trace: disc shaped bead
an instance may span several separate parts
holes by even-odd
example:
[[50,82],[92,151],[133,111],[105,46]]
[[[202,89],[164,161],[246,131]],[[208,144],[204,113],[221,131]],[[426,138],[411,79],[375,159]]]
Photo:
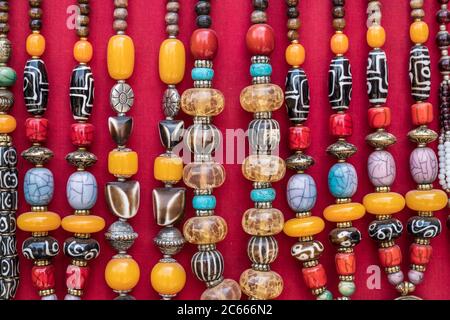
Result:
[[241,91],[240,98],[240,102],[243,109],[249,112],[255,113],[256,112],[272,112],[279,109],[283,103],[283,93],[282,89],[278,86],[274,84],[255,84],[245,88]]
[[346,203],[344,204],[337,204],[326,207],[323,214],[325,219],[331,222],[344,222],[357,220],[361,218],[365,215],[365,208],[362,204],[358,203]]
[[89,172],[85,171],[79,171],[73,173],[69,178],[67,184],[66,191],[66,195],[69,203],[73,209],[78,210],[88,210],[92,208],[96,202],[97,198],[97,182],[95,176]]
[[253,77],[267,77],[271,76],[272,72],[272,67],[270,64],[266,63],[255,63],[250,65],[250,75]]
[[3,134],[7,134],[13,132],[16,128],[17,124],[16,120],[13,116],[5,114],[0,114],[0,133]]
[[373,48],[381,48],[384,44],[386,40],[386,36],[385,29],[380,25],[373,25],[369,27],[367,31],[366,38],[368,45]]
[[253,24],[249,29],[246,35],[246,42],[248,50],[254,55],[264,55],[268,56],[272,53],[275,47],[275,39],[274,32],[273,28],[269,25],[265,24]]
[[310,216],[312,217],[300,218],[296,218],[288,220],[285,224],[283,229],[284,233],[288,236],[297,238],[302,237],[306,237],[315,235],[320,233],[324,229],[325,225],[324,221],[320,217]]
[[283,230],[284,220],[283,214],[280,210],[273,208],[266,208],[262,209],[252,208],[245,211],[242,220],[242,227],[245,232],[250,235],[255,236],[269,236],[279,234]]
[[162,82],[168,85],[174,85],[180,83],[184,77],[186,60],[186,56],[184,44],[180,40],[176,39],[167,39],[162,42],[160,47],[159,54],[159,72],[160,78]]
[[130,177],[134,175],[138,172],[138,156],[137,152],[128,150],[126,151],[118,150],[114,150],[109,152],[108,159],[108,171],[112,174],[117,177]]
[[28,118],[25,122],[26,135],[30,142],[35,143],[41,142],[45,142],[47,138],[48,129],[48,120],[44,118]]
[[414,149],[410,156],[410,171],[413,178],[416,183],[421,184],[429,184],[434,182],[437,177],[438,173],[438,161],[435,153],[433,149],[426,147]]
[[90,62],[93,56],[93,49],[92,45],[89,41],[85,40],[80,40],[75,43],[73,50],[74,59],[80,63],[86,63]]
[[58,214],[51,212],[45,211],[47,212],[29,212],[21,214],[17,219],[17,225],[22,231],[33,232],[45,232],[52,231],[58,229],[61,223],[61,220]]
[[46,168],[32,168],[26,172],[24,179],[24,193],[25,199],[28,204],[32,206],[47,206],[53,198],[54,188],[54,180],[52,172]]
[[29,55],[33,57],[39,57],[43,55],[45,51],[46,41],[45,42],[45,37],[39,33],[32,33],[27,37],[26,42],[26,50]]
[[118,80],[125,80],[131,77],[133,73],[134,69],[135,59],[135,51],[134,44],[132,38],[126,35],[115,35],[110,38],[108,43],[107,56],[107,61],[109,74],[113,79]]
[[194,59],[199,60],[213,60],[217,52],[218,46],[218,42],[217,35],[215,31],[211,29],[199,28],[194,31],[191,36],[190,41],[190,49]]
[[331,193],[334,197],[339,198],[351,198],[355,193],[357,189],[358,184],[358,180],[356,170],[352,164],[346,163],[337,163],[331,167],[328,176],[328,186]]
[[273,271],[257,271],[252,269],[248,269],[242,273],[240,279],[240,283],[243,293],[250,297],[262,300],[269,300],[277,298],[282,292],[283,288],[283,280],[281,276],[277,273]]
[[407,206],[412,210],[419,211],[438,211],[446,207],[448,200],[445,192],[441,190],[435,189],[422,191],[416,190],[409,191],[405,196]]
[[189,243],[200,245],[203,244],[212,244],[217,243],[223,240],[227,234],[228,230],[226,221],[222,217],[218,216],[202,216],[200,217],[193,217],[186,221],[183,228],[183,232],[184,236]]
[[400,212],[405,206],[405,200],[402,195],[392,192],[388,192],[384,193],[370,193],[364,197],[363,202],[367,212],[376,215],[391,215]]
[[284,176],[286,171],[286,167],[283,159],[277,156],[273,155],[251,155],[244,159],[242,166],[242,172],[246,179],[256,182],[256,181],[265,182],[275,182],[281,180]]
[[171,262],[167,263],[163,262],[159,262],[152,269],[150,278],[153,289],[160,294],[167,295],[171,295],[179,293],[184,287],[186,282],[186,273],[182,265],[176,262]]
[[368,173],[369,179],[374,186],[377,187],[391,186],[395,180],[396,174],[396,167],[395,160],[390,152],[382,150],[378,150],[371,153],[368,159]]
[[168,155],[164,154],[155,158],[154,165],[154,176],[156,180],[160,181],[173,182],[177,182],[181,180],[183,175],[183,161],[180,157],[172,155]]
[[286,62],[290,65],[294,67],[298,67],[300,66],[304,63],[306,54],[305,51],[304,47],[300,44],[296,43],[293,43],[288,46],[285,53]]
[[61,225],[63,229],[69,232],[82,234],[86,234],[95,233],[101,231],[105,226],[105,220],[99,216],[89,215],[85,216],[79,215],[69,215],[62,219]]
[[138,263],[134,259],[128,258],[120,258],[116,259],[113,259],[109,261],[105,269],[105,278],[106,282],[111,289],[119,291],[128,291],[134,288],[138,282],[140,277],[140,271]]
[[192,201],[192,205],[195,210],[214,210],[216,206],[216,200],[215,196],[211,195],[197,195],[193,197]]
[[219,90],[210,88],[192,88],[184,91],[181,97],[181,107],[183,111],[187,114],[191,116],[216,116],[222,112],[224,108],[225,100],[224,96]]

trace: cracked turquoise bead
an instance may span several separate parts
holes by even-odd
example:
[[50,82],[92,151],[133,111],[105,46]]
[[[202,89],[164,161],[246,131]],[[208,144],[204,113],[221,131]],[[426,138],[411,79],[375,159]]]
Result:
[[52,199],[54,191],[54,180],[53,175],[51,171],[45,168],[32,168],[26,172],[24,179],[24,194],[26,202],[31,206],[47,206]]
[[265,188],[263,189],[253,189],[251,192],[250,196],[252,201],[255,202],[271,202],[275,201],[276,193],[275,189],[271,188]]
[[201,81],[203,80],[210,81],[213,79],[214,75],[214,70],[210,68],[193,68],[191,72],[191,76],[194,81]]
[[252,77],[257,77],[270,76],[272,73],[272,66],[269,64],[259,63],[255,63],[257,64],[252,64],[250,67],[250,73]]
[[328,176],[328,183],[329,189],[332,195],[337,198],[351,198],[356,192],[358,183],[357,174],[354,166],[348,163],[337,163],[331,167]]
[[216,200],[215,196],[211,195],[198,195],[193,197],[192,204],[193,202],[193,208],[196,210],[211,210],[215,209],[216,205]]

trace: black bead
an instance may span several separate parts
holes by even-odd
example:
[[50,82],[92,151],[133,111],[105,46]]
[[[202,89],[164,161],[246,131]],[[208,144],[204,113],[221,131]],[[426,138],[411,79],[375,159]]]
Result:
[[289,7],[287,10],[287,14],[288,18],[297,18],[299,16],[299,12],[297,8],[295,7]]
[[253,0],[253,5],[255,9],[259,10],[263,10],[263,11],[267,9],[269,4],[268,1],[269,0]]
[[369,235],[373,240],[378,241],[390,241],[396,239],[401,236],[403,230],[403,226],[401,222],[397,219],[390,219],[386,220],[376,220],[369,224],[368,231]]
[[448,47],[450,44],[450,35],[448,31],[442,31],[444,32],[439,32],[436,36],[436,42],[438,46],[438,47],[443,48]]
[[356,246],[361,240],[362,236],[360,232],[357,228],[353,227],[348,227],[350,228],[336,228],[331,231],[329,235],[330,242],[334,245],[338,247],[343,247],[348,248]]
[[310,106],[310,93],[308,81],[306,74],[303,69],[299,68],[294,68],[289,70],[286,78],[285,95],[285,100],[287,108],[290,121],[295,124],[299,124],[305,122],[308,118]]
[[429,98],[431,87],[431,80],[430,57],[428,47],[420,45],[416,45],[411,49],[410,53],[409,72],[411,88],[411,95],[415,101],[425,101]]
[[333,5],[336,6],[345,6],[345,0],[333,0]]
[[31,59],[27,61],[24,71],[24,76],[23,91],[25,100],[25,104],[29,113],[33,115],[43,115],[47,108],[49,89],[48,78],[45,64],[43,60],[39,59]]
[[210,3],[208,2],[203,1],[199,1],[195,6],[195,11],[197,15],[209,15],[211,7]]
[[94,98],[94,80],[91,68],[85,65],[77,65],[72,72],[70,90],[70,96],[71,108],[73,116],[75,120],[88,120],[91,114],[93,106]]
[[438,11],[436,16],[438,24],[446,24],[450,22],[450,11],[445,9],[442,9]]
[[368,62],[366,76],[367,82],[367,86],[369,101],[372,105],[376,105],[385,104],[387,99],[388,91],[388,75],[387,60],[385,52],[382,50],[373,50],[369,52]]
[[208,15],[201,15],[197,17],[196,22],[198,27],[203,28],[208,28],[211,26],[212,22],[211,17]]
[[31,21],[30,19],[29,25],[31,30],[36,31],[41,29],[42,27],[42,20],[38,19],[32,19]]
[[32,237],[27,239],[23,242],[22,249],[23,254],[27,259],[36,260],[46,260],[51,258],[55,256],[59,253],[59,245],[57,240],[52,237],[46,236],[48,237]]
[[333,110],[338,111],[343,111],[348,109],[351,100],[352,90],[352,76],[350,62],[346,57],[342,56],[338,56],[333,58],[331,62],[328,75],[329,77],[329,101],[331,105]]
[[439,219],[435,217],[427,217],[413,216],[408,220],[407,227],[408,233],[417,238],[433,238],[440,234],[441,230],[441,224]]
[[88,239],[84,239],[72,237],[65,240],[63,250],[65,255],[73,259],[89,260],[93,260],[98,256],[100,252],[100,248],[99,244],[96,240],[92,238]]
[[448,56],[444,56],[446,57],[442,57],[439,62],[439,70],[442,72],[446,72],[450,71],[450,57]]
[[206,282],[218,280],[222,277],[224,269],[224,260],[222,254],[216,250],[210,251],[202,251],[198,252],[192,257],[191,264],[192,270],[196,277],[200,280]]

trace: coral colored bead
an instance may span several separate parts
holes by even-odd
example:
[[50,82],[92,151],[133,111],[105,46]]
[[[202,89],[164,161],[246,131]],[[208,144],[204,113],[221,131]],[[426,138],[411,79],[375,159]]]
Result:
[[113,79],[118,80],[125,80],[131,77],[133,73],[134,69],[135,59],[135,50],[133,40],[129,36],[123,35],[116,35],[111,37],[108,43],[107,54],[107,62],[109,74]]
[[175,262],[165,263],[159,262],[152,269],[150,278],[153,289],[160,294],[169,295],[177,294],[184,288],[186,281],[186,273],[183,267],[179,263]]
[[246,43],[249,50],[252,54],[257,55],[269,55],[273,52],[275,45],[274,31],[272,27],[266,24],[253,24],[249,29],[246,36]]
[[380,262],[383,267],[391,267],[400,265],[402,261],[402,255],[400,247],[397,245],[396,245],[386,248],[379,248],[378,251]]
[[94,129],[94,125],[93,125],[89,123],[76,123],[71,125],[71,139],[73,144],[80,147],[90,146],[93,140]]
[[186,57],[184,45],[180,40],[176,39],[167,39],[160,45],[159,56],[159,75],[162,82],[168,85],[174,85],[180,83],[183,79],[185,72]]
[[108,158],[108,172],[116,176],[130,177],[138,172],[138,154],[134,151],[120,151],[114,150],[109,153]]
[[89,273],[89,269],[88,267],[84,267],[72,265],[68,265],[67,269],[66,270],[66,284],[67,288],[74,290],[80,290],[84,289]]
[[410,245],[410,259],[411,263],[419,265],[427,265],[430,260],[432,252],[432,246],[428,245],[422,245],[414,243]]
[[29,140],[33,143],[38,142],[42,142],[46,141],[47,136],[48,120],[44,118],[28,118],[25,122],[26,135]]
[[216,32],[214,30],[210,29],[201,28],[194,31],[192,34],[190,41],[190,49],[194,59],[203,60],[213,60],[217,52],[218,46],[218,41]]
[[183,160],[179,157],[172,157],[160,156],[155,158],[154,165],[154,176],[156,180],[161,181],[170,181],[177,182],[181,180],[183,176]]
[[411,24],[410,29],[410,38],[413,43],[417,44],[421,44],[425,43],[428,39],[429,35],[429,29],[427,23],[423,21],[416,21]]
[[9,133],[13,132],[16,128],[17,122],[16,124],[16,120],[13,116],[5,114],[0,114],[0,132],[1,134],[5,133]]
[[388,127],[391,123],[391,109],[387,107],[376,107],[372,108],[369,108],[368,111],[369,124],[371,127],[376,129]]
[[284,233],[288,236],[297,238],[300,237],[305,237],[315,235],[319,233],[324,229],[325,225],[324,221],[320,217],[312,216],[311,217],[301,218],[295,218],[288,220],[285,224],[283,229]]
[[325,208],[323,215],[324,215],[325,219],[331,222],[341,222],[352,221],[357,220],[361,218],[365,215],[365,207],[359,203],[345,203],[343,204],[339,204],[331,205]]
[[331,134],[335,136],[342,137],[346,137],[351,136],[353,131],[353,127],[352,118],[350,114],[344,113],[337,113],[339,114],[334,114],[330,116],[329,125]]
[[31,272],[31,274],[32,282],[35,288],[39,290],[43,290],[52,289],[55,285],[55,269],[53,265],[49,265],[45,266],[33,266]]
[[45,51],[46,42],[44,36],[38,33],[32,33],[27,37],[26,42],[26,47],[27,53],[31,56],[35,57],[39,57],[42,56]]
[[413,104],[411,107],[412,119],[414,124],[417,125],[423,125],[431,123],[433,120],[433,107],[431,103],[423,102],[425,103],[421,103]]
[[392,192],[388,192],[384,193],[372,193],[368,194],[364,197],[363,202],[367,212],[376,215],[391,215],[399,212],[404,209],[405,205],[405,200],[402,195]]
[[114,290],[121,291],[126,291],[130,290],[134,288],[138,282],[140,277],[140,269],[138,263],[134,259],[128,258],[119,258],[117,259],[113,259],[109,261],[105,269],[105,280],[110,288]]
[[309,127],[306,127],[302,126],[300,127],[290,127],[289,130],[289,146],[291,150],[293,150],[297,151],[306,149],[310,146],[311,142],[311,132]]
[[292,44],[287,47],[285,54],[285,57],[288,64],[294,67],[298,67],[302,65],[304,63],[306,54],[305,51],[304,47],[300,44]]
[[385,44],[386,36],[385,30],[382,26],[378,25],[374,25],[370,27],[369,27],[366,34],[366,39],[369,46],[373,48],[380,48]]
[[306,284],[310,289],[317,289],[325,286],[327,282],[327,278],[325,270],[322,264],[318,264],[317,266],[302,269],[303,276]]
[[105,223],[104,219],[98,216],[90,215],[85,216],[81,215],[70,215],[65,217],[64,217],[61,223],[62,228],[67,231],[73,233],[84,234],[88,234],[95,233],[101,231],[105,227]]
[[345,34],[341,33],[335,33],[332,37],[330,41],[330,46],[333,53],[337,55],[341,55],[345,54],[348,50],[349,46],[349,42],[348,38]]
[[337,253],[335,256],[335,261],[337,273],[340,275],[353,275],[356,271],[356,262],[354,253]]
[[17,220],[17,225],[21,230],[29,232],[46,232],[58,229],[61,224],[61,220],[59,215],[53,212],[28,212],[20,215]]
[[80,40],[75,43],[73,50],[73,53],[75,60],[81,63],[86,63],[90,62],[93,56],[93,49],[92,45],[89,41],[85,40]]
[[445,192],[437,189],[428,190],[422,191],[417,190],[409,191],[405,196],[407,206],[412,210],[419,211],[438,211],[446,207],[448,202],[448,199]]

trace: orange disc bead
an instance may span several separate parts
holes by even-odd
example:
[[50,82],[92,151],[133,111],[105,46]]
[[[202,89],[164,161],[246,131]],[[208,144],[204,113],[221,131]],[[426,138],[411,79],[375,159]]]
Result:
[[348,51],[349,47],[349,42],[348,38],[345,34],[341,33],[335,33],[332,37],[330,43],[331,48],[332,52],[336,54],[337,55],[342,55],[346,53]]
[[93,54],[93,49],[92,45],[89,41],[85,40],[78,40],[74,46],[73,53],[75,60],[81,63],[87,63],[91,61]]
[[26,44],[26,50],[29,55],[33,57],[38,57],[42,56],[45,51],[46,43],[44,36],[38,33],[32,33],[27,37]]
[[374,25],[374,26],[369,27],[367,31],[366,38],[368,45],[373,48],[381,48],[385,43],[386,39],[386,35],[385,30],[382,26],[378,25]]

